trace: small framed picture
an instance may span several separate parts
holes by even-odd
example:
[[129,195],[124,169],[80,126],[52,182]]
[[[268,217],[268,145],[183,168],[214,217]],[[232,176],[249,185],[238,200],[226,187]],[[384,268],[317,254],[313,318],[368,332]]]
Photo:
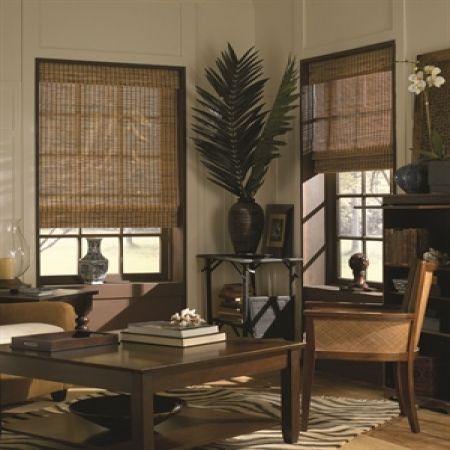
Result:
[[277,257],[288,257],[292,256],[292,250],[293,210],[294,206],[291,204],[268,204],[266,207],[264,233],[263,232],[262,253]]

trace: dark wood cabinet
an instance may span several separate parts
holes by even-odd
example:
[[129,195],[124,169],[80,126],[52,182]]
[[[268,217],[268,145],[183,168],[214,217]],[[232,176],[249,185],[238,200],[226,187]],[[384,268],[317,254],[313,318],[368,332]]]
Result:
[[[407,278],[411,259],[417,256],[422,256],[424,252],[431,248],[450,255],[450,194],[405,194],[403,195],[391,195],[383,197],[384,225],[384,302],[386,306],[395,307],[400,305],[403,297],[402,281]],[[450,266],[444,263],[436,270],[420,341],[420,351],[416,366],[416,388],[419,404],[450,412]],[[386,383],[390,385],[389,369],[387,370]]]

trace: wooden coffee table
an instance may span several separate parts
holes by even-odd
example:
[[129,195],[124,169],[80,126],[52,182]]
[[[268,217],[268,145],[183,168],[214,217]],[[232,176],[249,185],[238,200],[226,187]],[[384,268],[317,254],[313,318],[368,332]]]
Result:
[[300,355],[303,343],[272,339],[235,338],[224,342],[183,349],[143,344],[126,343],[115,346],[66,351],[49,354],[40,352],[11,350],[9,345],[0,345],[0,366],[3,373],[44,379],[131,393],[131,435],[129,439],[111,441],[112,433],[101,427],[71,413],[57,414],[26,420],[6,419],[3,429],[15,431],[77,445],[84,449],[100,449],[155,450],[186,449],[276,425],[277,421],[236,414],[228,414],[210,409],[183,407],[181,411],[153,428],[153,393],[242,375],[253,375],[280,370],[282,416],[281,425],[284,440],[289,443],[296,442],[299,434],[300,388]]

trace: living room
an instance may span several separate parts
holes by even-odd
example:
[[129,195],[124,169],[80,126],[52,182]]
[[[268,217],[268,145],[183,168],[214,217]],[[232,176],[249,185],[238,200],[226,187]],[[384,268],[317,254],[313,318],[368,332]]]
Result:
[[[170,234],[170,250],[162,260],[165,268],[163,275],[121,277],[121,268],[110,270],[104,284],[95,285],[92,310],[88,315],[90,329],[104,331],[126,327],[128,323],[146,320],[168,320],[172,314],[187,306],[206,316],[206,292],[203,254],[232,254],[234,250],[228,232],[228,211],[236,200],[235,196],[211,182],[192,139],[193,110],[198,100],[196,85],[206,87],[205,69],[214,65],[216,59],[230,42],[239,55],[254,45],[263,61],[264,75],[268,78],[266,96],[267,104],[271,104],[289,55],[295,55],[297,64],[302,60],[389,42],[395,42],[395,61],[415,61],[418,55],[447,49],[450,0],[0,0],[0,147],[2,154],[2,187],[0,201],[3,218],[20,218],[25,238],[30,247],[30,266],[23,275],[23,281],[33,286],[37,284],[80,285],[77,270],[78,251],[68,254],[74,260],[68,273],[62,273],[59,266],[54,273],[44,271],[48,258],[40,259],[39,240],[49,236],[40,235],[38,222],[36,88],[36,60],[76,61],[183,68],[185,72],[185,133],[180,196],[181,225],[174,226]],[[280,157],[273,161],[256,198],[260,206],[293,204],[293,255],[309,262],[321,244],[305,236],[301,221],[312,200],[301,186],[301,142],[300,110],[297,110]],[[412,69],[410,63],[395,63],[394,86],[395,137],[393,170],[411,161],[413,143],[414,97],[408,90],[408,77]],[[260,291],[285,290],[286,276],[283,267],[273,270],[267,278],[258,281]],[[234,274],[233,268],[215,272],[212,289],[214,298]],[[325,262],[319,258],[308,267],[314,284],[325,284]],[[297,298],[301,298],[302,283],[296,283]],[[154,236],[165,242],[163,233]],[[299,316],[297,334],[301,325]]]

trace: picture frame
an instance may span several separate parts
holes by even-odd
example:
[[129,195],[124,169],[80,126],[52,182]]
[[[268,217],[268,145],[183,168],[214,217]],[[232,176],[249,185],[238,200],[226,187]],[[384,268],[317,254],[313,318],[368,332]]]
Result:
[[293,241],[292,237],[293,229],[293,216],[294,204],[266,204],[265,219],[262,247],[261,253],[275,257],[288,257],[292,256],[293,247],[292,245]]

